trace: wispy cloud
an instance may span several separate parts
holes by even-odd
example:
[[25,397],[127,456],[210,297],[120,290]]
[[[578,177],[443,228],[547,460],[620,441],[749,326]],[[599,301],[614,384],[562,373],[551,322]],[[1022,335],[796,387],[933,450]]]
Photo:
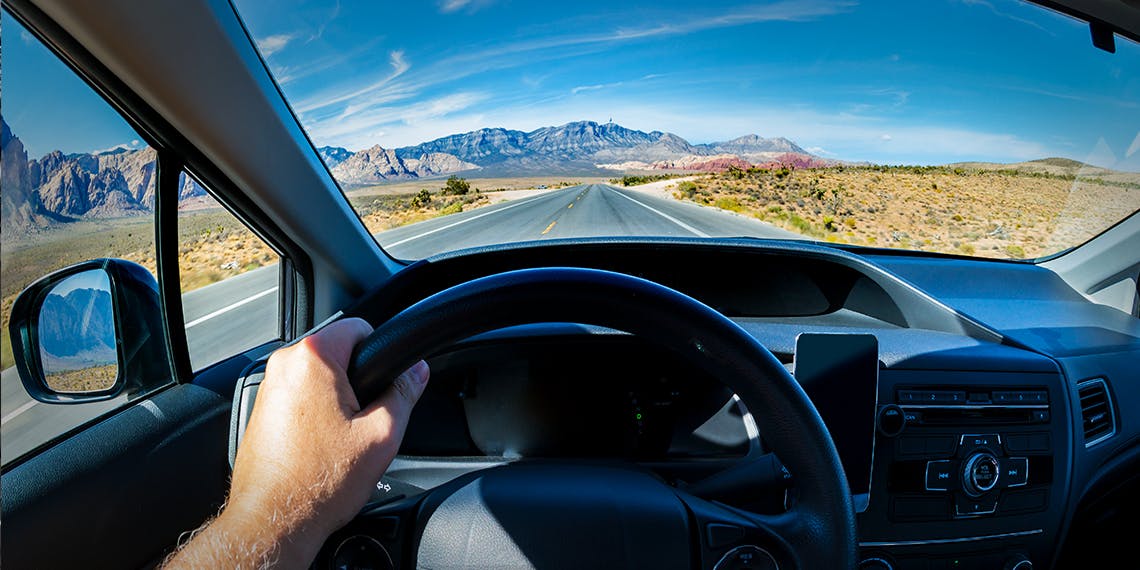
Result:
[[[854,6],[856,2],[838,1],[820,1],[787,1],[751,7],[720,15],[702,18],[695,18],[683,23],[665,23],[650,27],[623,29],[618,30],[608,37],[609,40],[621,40],[638,39],[666,35],[681,35],[701,31],[776,21],[795,22],[803,22],[844,12]],[[604,35],[601,40],[606,40]]]
[[31,45],[35,43],[35,38],[26,30],[20,30],[19,36],[22,41],[26,44]]
[[[348,148],[359,148],[377,143],[369,137],[381,136],[390,132],[399,133],[407,131],[406,127],[414,127],[418,130],[439,120],[469,109],[488,98],[485,94],[477,92],[461,92],[423,101],[418,101],[407,104],[395,104],[379,105],[331,120],[317,122],[309,126],[312,136],[322,144],[334,144]],[[399,145],[414,144],[411,140],[402,140]],[[416,144],[424,140],[413,140]],[[398,103],[397,99],[389,103]]]
[[306,44],[322,38],[323,35],[329,24],[330,24],[340,15],[341,9],[341,5],[340,0],[337,0],[328,18],[321,22],[313,33],[309,35],[305,42]]
[[[363,86],[354,88],[350,91],[333,94],[326,92],[319,93],[301,102],[296,109],[299,113],[305,113],[351,101],[366,95],[373,94],[383,89],[411,68],[411,64],[407,59],[403,50],[394,50],[389,53],[389,63],[391,71]],[[376,103],[371,101],[351,106],[357,110],[363,106]]]
[[284,49],[290,43],[296,38],[296,34],[275,34],[257,40],[256,42],[264,57],[268,58]]
[[1015,21],[1035,28],[1054,37],[1056,34],[1048,30],[1036,22],[1003,11],[997,8],[994,4],[987,0],[959,0],[964,4],[971,6],[976,6],[985,8],[989,10],[995,15]]
[[492,0],[442,0],[439,4],[439,12],[446,14],[453,13],[462,10],[472,13],[492,3]]

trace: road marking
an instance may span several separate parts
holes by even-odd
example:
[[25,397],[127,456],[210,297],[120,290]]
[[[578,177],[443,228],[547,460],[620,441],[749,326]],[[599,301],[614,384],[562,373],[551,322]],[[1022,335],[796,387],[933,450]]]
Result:
[[616,190],[613,190],[614,193],[643,207],[671,221],[692,233],[700,237],[710,237],[710,235],[703,232],[653,207],[643,203]]
[[388,244],[382,244],[386,248],[392,248],[417,239],[442,231],[446,230],[464,223],[490,215],[505,211],[512,208],[520,206],[544,197],[548,194],[544,194],[539,196],[523,201],[492,211],[482,213],[447,225]]
[[271,288],[253,295],[191,321],[185,324],[185,328],[189,329],[211,319],[249,303],[253,301],[277,291],[279,287],[275,286]]
[[6,424],[11,420],[30,409],[38,403],[36,400],[30,400],[14,410],[0,419],[0,425]]
[[546,235],[555,225],[557,221],[552,221],[546,228],[546,229],[541,232],[542,235]]
[[572,203],[571,202],[568,206],[568,210],[569,209],[573,208],[574,204]]

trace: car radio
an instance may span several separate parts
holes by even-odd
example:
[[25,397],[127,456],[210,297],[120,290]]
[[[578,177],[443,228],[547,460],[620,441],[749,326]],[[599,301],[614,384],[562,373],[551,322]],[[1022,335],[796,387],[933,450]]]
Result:
[[892,498],[890,517],[896,521],[953,519],[1021,514],[1045,509],[1053,471],[1051,455],[1049,393],[1045,387],[992,388],[960,387],[895,387],[895,404],[881,407],[878,418],[879,433],[894,440],[888,486]]

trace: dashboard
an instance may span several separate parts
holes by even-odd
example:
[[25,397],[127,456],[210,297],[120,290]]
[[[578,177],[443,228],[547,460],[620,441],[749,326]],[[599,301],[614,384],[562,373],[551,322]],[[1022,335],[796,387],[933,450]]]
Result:
[[[740,240],[597,243],[586,240],[560,244],[504,246],[441,256],[413,264],[350,312],[384,320],[421,297],[481,275],[534,266],[576,266],[618,271],[650,279],[681,291],[724,313],[760,342],[791,370],[818,357],[798,351],[803,334],[872,338],[875,350],[869,375],[840,365],[807,390],[836,441],[846,471],[867,469],[868,478],[851,477],[863,568],[1028,568],[1075,559],[1060,547],[1075,521],[1087,516],[1093,489],[1136,477],[1140,437],[1128,405],[1139,397],[1140,325],[1135,317],[1085,301],[1049,271],[1029,264],[907,255],[875,250],[856,253],[808,244]],[[411,420],[401,452],[377,488],[377,506],[425,491],[474,471],[513,462],[562,461],[618,462],[642,467],[661,480],[703,498],[759,512],[780,512],[794,496],[795,479],[766,448],[747,409],[721,383],[679,357],[619,331],[573,323],[542,323],[492,331],[460,342],[429,359],[433,377]],[[717,474],[744,461],[753,466],[745,485],[718,480]],[[850,386],[860,385],[868,405],[860,406]],[[835,437],[855,429],[868,437]]]

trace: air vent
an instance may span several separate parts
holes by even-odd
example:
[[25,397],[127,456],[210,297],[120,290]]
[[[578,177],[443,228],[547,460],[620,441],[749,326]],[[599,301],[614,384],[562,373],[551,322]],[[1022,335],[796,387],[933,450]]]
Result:
[[1112,403],[1106,382],[1101,378],[1081,382],[1078,386],[1082,415],[1085,446],[1090,447],[1105,440],[1115,434],[1115,421]]

